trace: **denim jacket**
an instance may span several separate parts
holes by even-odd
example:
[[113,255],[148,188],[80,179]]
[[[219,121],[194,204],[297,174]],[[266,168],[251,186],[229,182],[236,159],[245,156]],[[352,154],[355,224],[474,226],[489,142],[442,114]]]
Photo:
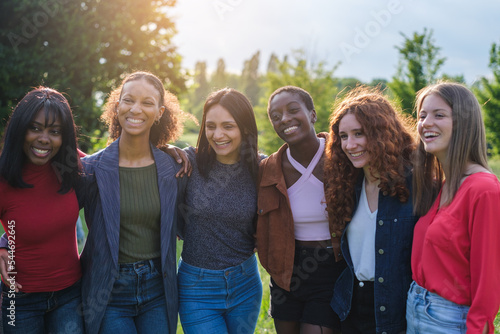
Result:
[[[408,290],[412,281],[411,264],[411,255],[413,232],[418,217],[414,216],[411,194],[411,174],[406,178],[407,186],[410,191],[410,197],[406,203],[402,203],[395,197],[386,196],[380,192],[378,203],[378,210],[376,220],[375,250],[375,272],[374,293],[376,328],[376,333],[399,333],[406,329],[406,299]],[[336,283],[331,305],[342,321],[346,319],[351,309],[355,276],[352,259],[350,253],[346,233],[343,233],[341,239],[341,250],[348,267],[343,271]],[[359,202],[364,174],[362,172],[355,187],[356,207]]]

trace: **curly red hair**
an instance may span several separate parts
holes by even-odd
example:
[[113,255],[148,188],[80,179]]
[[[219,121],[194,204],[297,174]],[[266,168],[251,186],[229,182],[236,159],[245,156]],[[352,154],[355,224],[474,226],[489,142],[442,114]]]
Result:
[[407,202],[410,194],[405,179],[411,166],[411,157],[416,146],[410,130],[411,124],[408,118],[404,118],[394,107],[379,89],[362,86],[358,86],[341,99],[336,101],[330,123],[330,135],[326,146],[325,173],[325,195],[328,214],[333,223],[334,228],[339,235],[343,232],[346,221],[350,221],[354,213],[355,201],[354,195],[356,182],[362,170],[354,167],[342,149],[339,134],[339,123],[346,114],[353,114],[361,125],[363,132],[367,138],[367,144],[366,149],[371,158],[370,165],[371,169],[377,172],[380,182],[379,188],[384,195],[397,196],[400,202]]

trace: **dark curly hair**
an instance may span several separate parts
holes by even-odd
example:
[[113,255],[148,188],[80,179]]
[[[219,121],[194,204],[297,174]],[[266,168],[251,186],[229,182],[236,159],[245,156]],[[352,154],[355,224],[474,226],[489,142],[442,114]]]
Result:
[[183,128],[183,122],[187,116],[181,109],[177,97],[170,92],[166,91],[160,79],[150,72],[141,71],[137,71],[125,77],[120,86],[111,92],[104,107],[104,111],[101,118],[108,126],[109,135],[108,144],[118,138],[121,134],[122,128],[119,122],[117,112],[117,102],[120,100],[123,86],[129,82],[139,80],[145,80],[156,88],[160,95],[159,106],[165,106],[165,110],[162,115],[158,124],[153,124],[150,134],[150,142],[156,147],[164,146],[170,142],[175,140],[182,134]]
[[339,134],[339,123],[346,114],[353,114],[361,125],[363,132],[367,138],[366,149],[371,159],[370,164],[371,169],[377,172],[380,182],[379,188],[384,195],[397,196],[400,202],[407,202],[410,195],[405,179],[411,166],[412,153],[415,149],[415,143],[410,130],[411,125],[408,119],[403,118],[378,88],[370,88],[363,86],[358,86],[347,94],[344,98],[336,100],[330,123],[330,135],[325,149],[326,153],[325,166],[325,195],[328,214],[333,223],[334,229],[340,236],[345,226],[345,222],[351,220],[354,212],[355,202],[354,195],[356,182],[362,170],[354,167],[342,149]]

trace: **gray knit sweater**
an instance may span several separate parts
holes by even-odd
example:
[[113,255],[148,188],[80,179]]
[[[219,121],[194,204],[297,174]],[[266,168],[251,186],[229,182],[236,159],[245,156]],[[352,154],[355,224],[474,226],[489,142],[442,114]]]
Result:
[[254,244],[255,223],[257,207],[257,196],[256,187],[246,166],[239,163],[228,165],[216,161],[206,179],[200,175],[196,164],[195,149],[191,147],[187,151],[194,170],[189,178],[185,197],[185,205],[183,210],[185,214],[184,241],[182,256],[183,261],[194,266],[212,270],[220,270],[241,264],[253,254]]

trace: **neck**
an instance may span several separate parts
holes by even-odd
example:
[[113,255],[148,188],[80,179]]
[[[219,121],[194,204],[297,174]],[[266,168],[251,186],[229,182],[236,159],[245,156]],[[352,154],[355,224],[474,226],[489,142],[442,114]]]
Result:
[[150,144],[149,140],[144,140],[144,138],[136,138],[125,136],[120,138],[119,147],[119,165],[123,167],[140,167],[149,165],[153,163],[154,161],[153,155],[150,148]]
[[378,186],[380,183],[379,173],[371,169],[369,165],[363,167],[364,175],[366,180],[366,184],[369,185],[374,185]]
[[316,153],[320,145],[319,139],[315,135],[314,140],[308,140],[292,146],[289,145],[290,153],[293,158],[303,166],[307,167],[312,160]]

